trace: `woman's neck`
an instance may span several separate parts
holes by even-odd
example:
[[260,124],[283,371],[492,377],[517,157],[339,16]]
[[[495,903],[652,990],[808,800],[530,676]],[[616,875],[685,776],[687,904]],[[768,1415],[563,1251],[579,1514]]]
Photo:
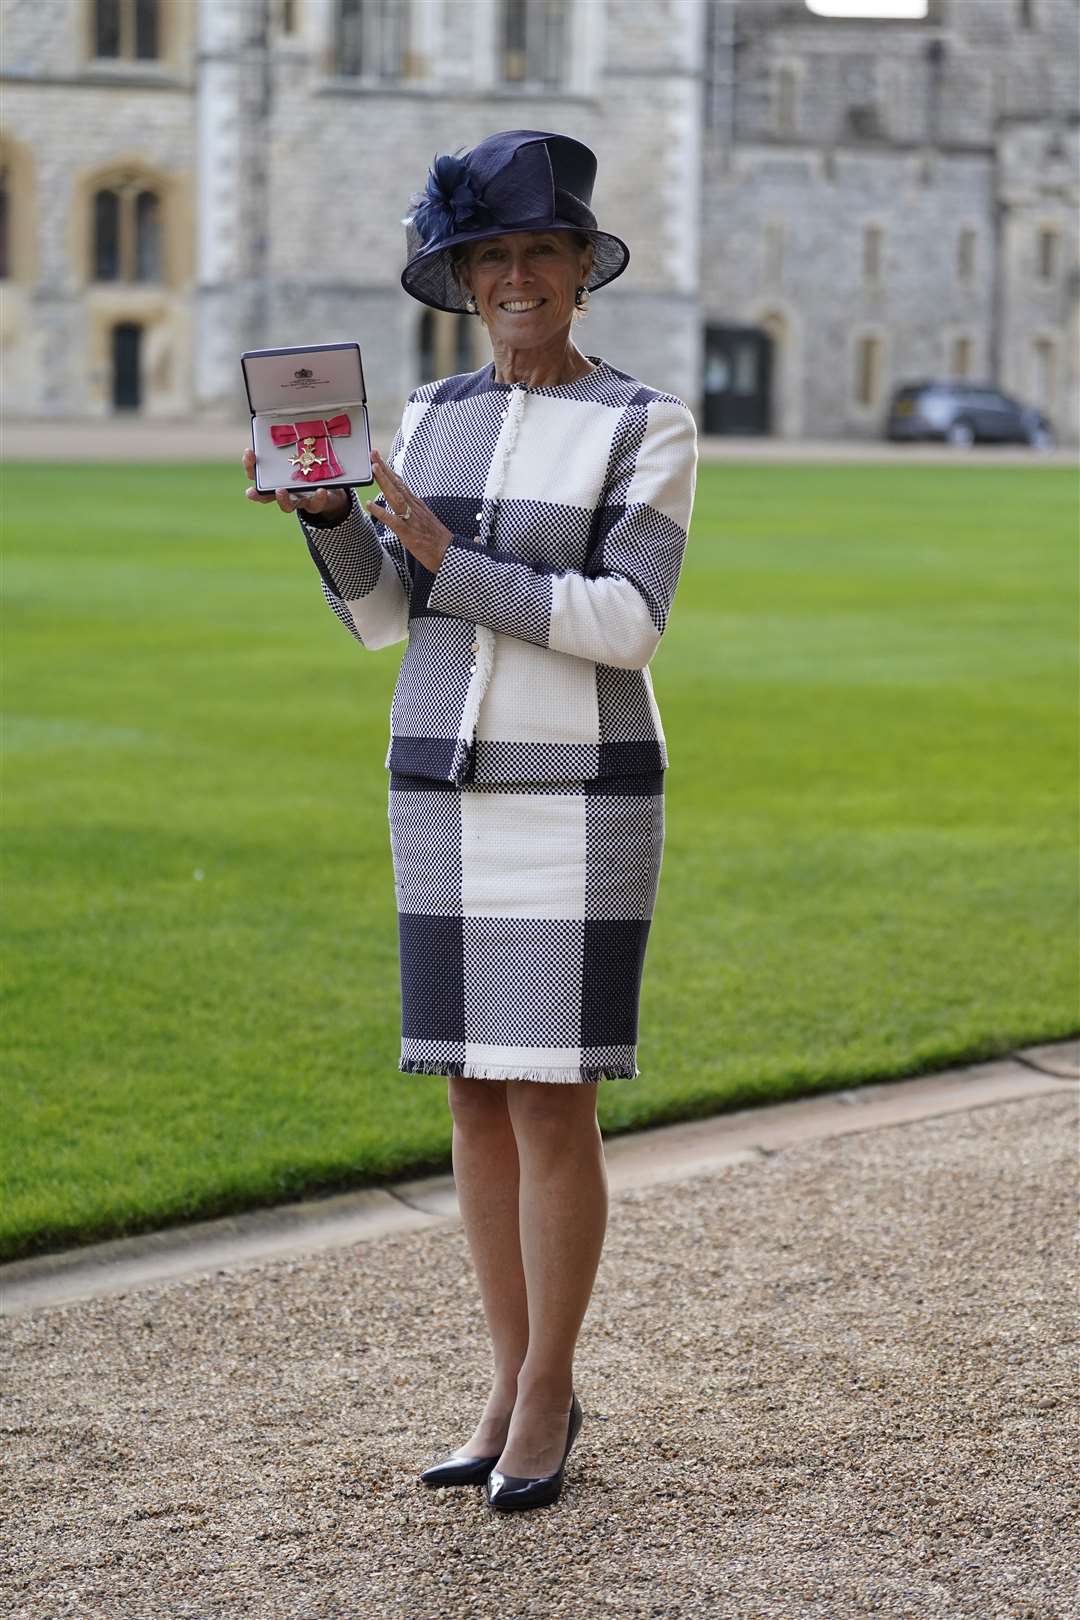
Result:
[[566,336],[561,336],[552,344],[526,349],[515,349],[505,343],[493,341],[494,381],[501,383],[522,383],[533,388],[559,386],[589,374],[596,368]]

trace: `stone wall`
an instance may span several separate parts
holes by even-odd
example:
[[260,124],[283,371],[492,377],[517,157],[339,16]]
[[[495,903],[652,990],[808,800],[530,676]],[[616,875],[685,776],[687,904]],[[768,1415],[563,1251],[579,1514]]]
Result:
[[[552,128],[582,139],[598,152],[597,216],[632,247],[629,271],[597,295],[576,337],[583,348],[701,406],[703,329],[707,323],[762,326],[775,340],[773,430],[786,435],[876,435],[886,394],[897,381],[948,370],[965,339],[970,370],[1045,404],[1065,438],[1077,436],[1078,245],[1078,13],[1075,0],[1033,0],[1030,29],[1015,0],[933,0],[927,23],[870,24],[817,18],[793,0],[577,0],[558,92],[499,83],[496,0],[412,0],[407,78],[396,84],[341,78],[334,70],[334,0],[294,0],[295,31],[283,33],[278,0],[162,0],[164,54],[159,62],[94,62],[90,51],[91,0],[3,0],[3,147],[20,239],[0,321],[8,409],[37,415],[101,415],[111,411],[110,332],[116,320],[144,325],[144,412],[243,417],[240,349],[356,336],[363,346],[371,406],[383,439],[419,374],[420,306],[402,293],[403,216],[433,157],[506,127]],[[165,201],[165,275],[159,283],[94,283],[89,248],[93,189],[119,173],[144,177]],[[871,336],[881,342],[880,396],[867,406],[855,399],[856,344]],[[483,332],[474,331],[476,364],[487,354]]]
[[[712,112],[705,142],[701,304],[705,323],[762,326],[776,334],[773,430],[789,436],[877,436],[890,390],[901,382],[953,372],[958,342],[966,339],[969,376],[997,381],[1050,412],[1062,438],[1077,438],[1076,337],[1079,270],[1076,244],[1078,23],[1074,0],[1034,0],[1035,28],[1022,28],[1014,0],[936,0],[927,23],[874,24],[817,18],[791,2],[716,0],[713,50],[706,56],[706,101]],[[856,344],[864,337],[879,338],[883,368],[870,405],[856,399]],[[1041,281],[1032,264],[1041,228],[1060,232],[1053,276]]]
[[[5,0],[3,133],[21,154],[24,181],[14,199],[12,231],[32,241],[33,277],[27,282],[16,273],[0,322],[7,409],[28,414],[98,416],[111,411],[110,331],[117,321],[139,322],[145,329],[146,412],[153,415],[180,415],[190,409],[192,397],[193,188],[195,153],[190,39],[184,35],[185,10],[176,7],[169,37],[171,58],[155,64],[95,64],[89,55],[88,9],[78,0]],[[165,224],[163,280],[147,284],[93,283],[91,227],[93,191],[120,174],[137,177],[162,195]]]

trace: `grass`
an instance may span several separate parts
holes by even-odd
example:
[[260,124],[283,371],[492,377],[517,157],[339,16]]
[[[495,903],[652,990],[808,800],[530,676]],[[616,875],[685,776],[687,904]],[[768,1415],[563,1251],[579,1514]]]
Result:
[[[240,475],[225,467],[59,467],[6,469],[5,1034],[1,1256],[10,1257],[448,1166],[450,1131],[443,1080],[397,1074],[398,985],[384,769],[387,711],[400,648],[365,654],[328,613],[295,521],[242,501]],[[600,1086],[605,1132],[980,1058],[1076,1032],[1075,477],[1068,468],[705,465],[678,603],[653,671],[671,750],[665,868],[646,970],[638,1081]]]

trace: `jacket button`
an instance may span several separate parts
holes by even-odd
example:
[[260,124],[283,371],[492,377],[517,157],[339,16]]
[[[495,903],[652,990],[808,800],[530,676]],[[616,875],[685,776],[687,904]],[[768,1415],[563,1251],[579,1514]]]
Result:
[[471,650],[474,654],[480,652],[480,645],[478,641],[474,641],[471,647]]
[[483,511],[478,511],[475,515],[476,521],[482,521],[484,516]]

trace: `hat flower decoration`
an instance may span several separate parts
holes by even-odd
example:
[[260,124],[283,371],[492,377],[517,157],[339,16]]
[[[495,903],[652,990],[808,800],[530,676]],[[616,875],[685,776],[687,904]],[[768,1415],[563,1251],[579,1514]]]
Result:
[[410,213],[405,216],[407,259],[400,283],[416,300],[435,308],[458,312],[466,308],[464,291],[457,278],[451,250],[474,241],[517,232],[576,232],[588,237],[593,247],[593,262],[584,284],[592,291],[619,276],[629,263],[629,249],[620,238],[599,229],[590,205],[597,161],[589,147],[570,137],[533,130],[513,130],[491,135],[470,149],[434,157],[424,191],[410,196]]
[[467,163],[460,157],[448,154],[436,157],[428,176],[425,193],[413,195],[409,202],[413,212],[409,220],[426,242],[434,237],[472,228],[483,228],[494,223],[493,217],[476,191]]

